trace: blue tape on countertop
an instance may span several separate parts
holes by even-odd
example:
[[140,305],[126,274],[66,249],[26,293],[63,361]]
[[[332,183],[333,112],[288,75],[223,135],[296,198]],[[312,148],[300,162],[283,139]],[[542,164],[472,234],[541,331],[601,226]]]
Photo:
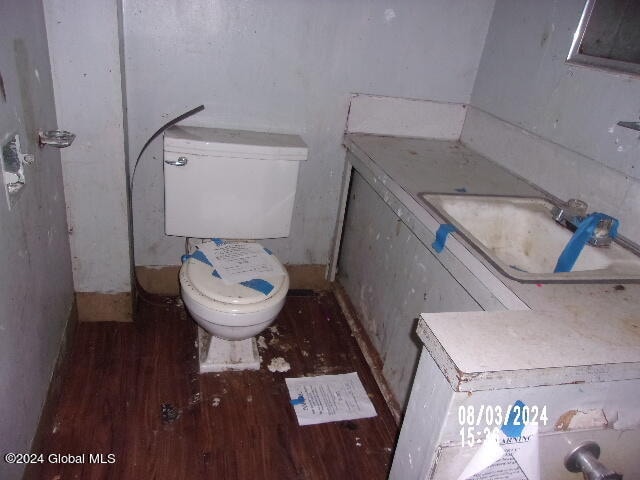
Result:
[[508,437],[520,437],[525,426],[525,423],[523,419],[523,412],[525,405],[522,401],[517,400],[511,409],[509,416],[506,423],[502,426],[501,430]]
[[592,213],[581,221],[576,230],[558,258],[554,273],[566,272],[570,272],[573,268],[585,245],[593,235],[596,228],[601,220],[609,219],[613,219],[610,235],[613,239],[617,236],[618,220],[602,213]]
[[300,405],[305,403],[305,400],[302,394],[301,394],[295,399],[291,399],[290,401],[291,405]]
[[217,246],[223,245],[225,243],[223,239],[217,238],[211,238],[211,239],[215,244]]
[[450,224],[441,224],[436,233],[436,238],[432,245],[432,246],[437,253],[439,253],[443,250],[446,243],[447,238],[449,234],[456,231],[455,227]]

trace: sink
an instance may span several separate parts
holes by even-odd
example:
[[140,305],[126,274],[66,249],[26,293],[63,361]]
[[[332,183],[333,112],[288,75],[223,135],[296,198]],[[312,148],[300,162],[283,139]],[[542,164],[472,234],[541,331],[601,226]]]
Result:
[[606,247],[597,247],[585,245],[571,272],[553,273],[558,259],[573,233],[553,220],[551,211],[555,204],[543,198],[504,196],[490,196],[422,193],[417,196],[446,223],[452,224],[458,231],[453,235],[459,235],[498,270],[509,278],[525,283],[621,283],[640,282],[640,257],[617,241]]

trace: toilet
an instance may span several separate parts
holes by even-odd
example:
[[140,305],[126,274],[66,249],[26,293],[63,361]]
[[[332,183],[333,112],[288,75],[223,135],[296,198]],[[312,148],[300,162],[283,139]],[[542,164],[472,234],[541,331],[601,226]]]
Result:
[[[259,369],[260,361],[255,337],[272,324],[283,307],[289,287],[289,276],[279,260],[266,248],[245,243],[263,239],[289,236],[300,161],[306,161],[308,150],[300,136],[198,127],[173,126],[164,133],[165,230],[168,235],[186,237],[188,241],[179,276],[182,298],[189,313],[198,325],[198,343],[201,373],[230,370]],[[246,248],[256,252],[271,266],[268,275],[256,274],[257,278],[239,283],[230,283],[228,278],[221,277],[216,268],[215,254],[225,247]]]

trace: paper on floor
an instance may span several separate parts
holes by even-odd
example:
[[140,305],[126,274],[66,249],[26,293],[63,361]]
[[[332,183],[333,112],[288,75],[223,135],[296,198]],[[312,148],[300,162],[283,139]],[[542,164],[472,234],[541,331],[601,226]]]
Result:
[[299,425],[310,425],[330,422],[373,417],[377,415],[374,407],[357,374],[354,372],[346,374],[295,378],[286,378],[286,382]]
[[272,255],[268,254],[260,244],[256,243],[234,242],[228,242],[218,245],[212,242],[206,244],[200,248],[207,249],[205,253],[214,266],[223,281],[229,284],[233,284],[255,279],[277,276],[281,276],[285,273]]

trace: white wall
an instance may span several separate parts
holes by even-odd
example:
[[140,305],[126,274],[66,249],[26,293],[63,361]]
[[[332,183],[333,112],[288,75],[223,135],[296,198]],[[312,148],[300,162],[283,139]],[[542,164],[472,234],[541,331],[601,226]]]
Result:
[[[62,177],[59,152],[52,148],[38,149],[36,130],[56,128],[56,117],[42,4],[37,0],[5,0],[0,3],[0,68],[7,99],[0,98],[0,140],[13,131],[21,135],[24,150],[35,154],[35,163],[25,168],[26,184],[22,194],[12,209],[8,209],[2,192],[0,205],[0,452],[28,452],[38,421],[72,303],[73,292]],[[8,464],[0,459],[0,479],[20,478],[22,466]]]
[[478,109],[469,111],[461,140],[563,199],[580,196],[593,208],[620,217],[621,233],[640,243],[640,139],[637,132],[616,126],[617,121],[637,121],[640,115],[640,78],[564,63],[584,5],[584,0],[567,0],[561,1],[497,0],[472,96],[472,105]]
[[[301,167],[291,237],[265,242],[285,263],[326,263],[337,212],[344,156],[341,140],[347,115],[349,95],[353,92],[468,103],[493,6],[493,0],[370,1],[364,2],[279,0],[270,2],[218,0],[172,1],[144,0],[124,3],[124,35],[130,156],[134,159],[147,138],[165,121],[203,102],[207,109],[189,122],[194,124],[301,134],[310,148],[310,158]],[[133,193],[135,252],[137,265],[177,265],[185,244],[182,239],[164,236],[162,155],[160,139],[152,143],[139,168]]]
[[61,151],[62,157],[75,291],[113,293],[131,291],[128,213],[118,23],[118,3],[114,0],[44,0],[59,128],[74,132],[77,137],[72,147]]

